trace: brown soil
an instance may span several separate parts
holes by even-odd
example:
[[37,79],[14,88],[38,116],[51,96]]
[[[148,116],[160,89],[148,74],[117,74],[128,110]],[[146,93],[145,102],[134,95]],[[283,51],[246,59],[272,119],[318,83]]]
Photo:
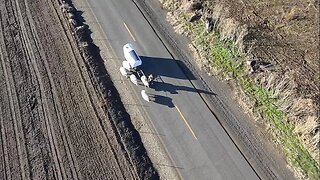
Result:
[[[102,61],[97,52],[97,48],[92,44],[85,31],[81,33],[71,33],[74,29],[67,24],[67,18],[61,11],[59,1],[47,0],[36,0],[32,1],[22,0],[0,0],[0,127],[1,131],[0,138],[0,179],[151,179],[159,178],[142,144],[139,136],[131,124],[130,117],[125,111],[118,94],[105,69],[101,68]],[[81,40],[85,40],[87,45],[81,48],[77,47]]]

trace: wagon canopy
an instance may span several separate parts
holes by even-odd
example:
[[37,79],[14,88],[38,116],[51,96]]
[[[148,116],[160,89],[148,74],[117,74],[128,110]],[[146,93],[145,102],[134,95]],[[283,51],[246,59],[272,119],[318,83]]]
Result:
[[129,63],[132,69],[133,68],[140,66],[142,63],[142,62],[140,58],[136,52],[133,47],[130,43],[128,43],[124,45],[123,48],[125,58]]

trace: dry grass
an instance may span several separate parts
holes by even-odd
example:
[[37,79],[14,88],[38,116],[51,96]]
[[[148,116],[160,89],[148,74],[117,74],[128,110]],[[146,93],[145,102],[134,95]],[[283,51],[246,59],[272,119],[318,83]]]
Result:
[[[297,174],[302,174],[306,177],[317,179],[320,175],[319,168],[319,138],[320,134],[319,119],[319,115],[316,111],[317,107],[313,99],[303,96],[298,90],[301,86],[298,78],[291,78],[296,76],[300,73],[294,70],[294,65],[291,67],[285,66],[286,59],[278,59],[286,56],[279,56],[268,53],[272,53],[273,47],[263,56],[276,65],[276,69],[248,76],[243,66],[245,59],[252,59],[257,51],[257,40],[247,40],[251,32],[248,27],[253,25],[244,23],[238,19],[234,19],[226,9],[221,4],[217,5],[210,4],[212,1],[205,1],[208,7],[212,7],[209,11],[214,23],[214,31],[219,33],[213,33],[207,34],[204,30],[202,23],[196,23],[192,24],[187,21],[191,17],[192,13],[184,11],[188,5],[179,5],[176,1],[174,12],[168,21],[174,21],[173,25],[179,29],[179,33],[187,35],[191,38],[194,44],[190,47],[197,47],[193,51],[197,53],[201,58],[202,67],[211,73],[220,73],[223,77],[230,78],[236,78],[242,88],[238,92],[241,102],[245,102],[243,108],[247,111],[254,114],[262,122],[274,132],[274,136],[283,147],[291,163],[300,169],[296,169]],[[276,25],[284,23],[283,28],[279,28],[282,32],[285,28],[290,29],[291,36],[293,33],[300,34],[298,28],[292,28],[296,23],[291,22],[305,16],[305,8],[288,5],[286,10],[273,12],[283,16],[282,20],[271,17],[272,23]],[[282,8],[276,6],[280,1],[261,1],[255,1],[257,4],[257,9],[267,4],[274,5],[276,10]],[[266,39],[264,32],[257,32],[261,34],[262,43],[272,42],[272,39]],[[169,3],[173,1],[167,0],[164,7],[174,7]],[[310,86],[311,92],[317,93],[314,86]],[[270,29],[269,25],[262,24],[263,28]],[[308,36],[308,28],[306,28],[304,34]],[[308,43],[308,47],[315,48],[314,44],[310,45]],[[317,57],[316,53],[308,57]],[[296,59],[293,64],[299,64]],[[213,68],[208,67],[207,61]],[[314,62],[310,67],[316,66]],[[248,15],[245,11],[242,15]],[[308,8],[312,7],[309,2]],[[305,145],[301,146],[300,142]],[[303,68],[308,66],[298,67]],[[310,158],[310,153],[313,158]]]

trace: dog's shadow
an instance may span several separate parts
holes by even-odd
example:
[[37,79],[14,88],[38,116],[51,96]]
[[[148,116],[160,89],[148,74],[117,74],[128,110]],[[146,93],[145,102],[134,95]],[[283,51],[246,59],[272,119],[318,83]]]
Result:
[[160,95],[153,94],[149,94],[150,100],[158,104],[164,105],[170,107],[170,108],[174,107],[174,105],[172,101],[172,98]]

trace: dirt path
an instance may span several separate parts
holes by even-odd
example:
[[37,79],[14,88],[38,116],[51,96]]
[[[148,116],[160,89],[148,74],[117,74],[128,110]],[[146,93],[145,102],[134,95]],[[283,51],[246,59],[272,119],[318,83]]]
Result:
[[109,120],[110,116],[103,108],[103,101],[100,97],[98,90],[94,86],[94,81],[88,73],[84,62],[61,13],[57,1],[43,0],[28,1],[24,0],[0,0],[0,112],[0,179],[101,179],[105,178],[120,179],[139,179],[138,171],[131,161],[129,156],[115,131],[114,124]]

